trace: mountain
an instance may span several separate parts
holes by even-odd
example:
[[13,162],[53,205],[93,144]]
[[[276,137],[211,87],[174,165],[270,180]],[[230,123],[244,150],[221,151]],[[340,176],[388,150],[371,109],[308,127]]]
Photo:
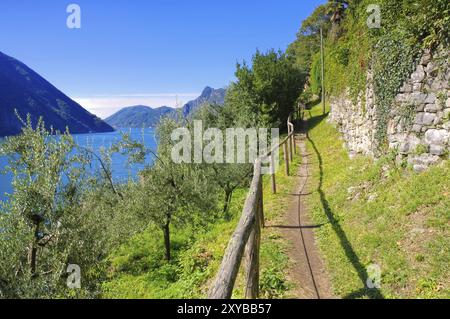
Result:
[[94,115],[90,113],[55,87],[34,71],[21,62],[0,52],[0,137],[19,134],[21,131],[22,124],[15,114],[15,108],[23,119],[26,119],[27,113],[31,115],[32,123],[36,123],[38,119],[42,116],[48,129],[51,126],[56,130],[63,132],[67,126],[72,134],[95,132],[109,132],[114,130],[112,127]]
[[174,113],[174,109],[166,106],[160,107],[154,109],[148,106],[138,105],[124,108],[114,114],[106,119],[105,120],[108,124],[116,128],[134,128],[151,127],[155,127],[158,123],[161,117],[170,115]]
[[[165,106],[157,108],[153,108],[146,106],[139,105],[137,106],[126,107],[122,109],[106,119],[105,120],[108,124],[116,128],[130,128],[155,127],[161,118],[167,116],[175,116],[177,109]],[[183,116],[187,117],[198,109],[202,105],[206,103],[211,103],[223,105],[226,91],[225,89],[215,89],[208,87],[206,87],[198,98],[187,103],[181,109]]]
[[226,90],[222,88],[220,89],[215,89],[208,87],[206,87],[198,98],[185,104],[183,107],[183,114],[185,117],[197,110],[200,106],[206,103],[222,105],[224,104]]

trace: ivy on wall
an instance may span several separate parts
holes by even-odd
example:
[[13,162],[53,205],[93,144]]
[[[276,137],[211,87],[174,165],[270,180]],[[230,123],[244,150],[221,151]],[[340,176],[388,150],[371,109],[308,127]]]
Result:
[[374,49],[373,62],[374,90],[376,99],[377,125],[375,135],[379,148],[385,147],[387,134],[387,125],[392,104],[397,93],[406,79],[409,77],[416,67],[421,51],[421,45],[404,41],[405,35],[398,33],[390,33],[380,38]]

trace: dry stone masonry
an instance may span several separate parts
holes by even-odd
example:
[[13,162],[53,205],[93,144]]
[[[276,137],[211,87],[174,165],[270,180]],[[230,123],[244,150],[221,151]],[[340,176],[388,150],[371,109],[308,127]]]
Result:
[[[442,49],[433,54],[428,51],[424,52],[415,70],[401,88],[391,106],[387,128],[387,136],[389,148],[397,153],[397,163],[409,163],[417,171],[422,171],[431,165],[449,159],[450,147],[450,84],[449,51]],[[336,124],[343,136],[347,148],[351,156],[362,154],[376,157],[378,148],[376,137],[377,120],[376,101],[374,94],[372,76],[369,71],[367,78],[367,85],[364,99],[360,98],[354,104],[347,93],[337,98],[332,99],[330,121]]]

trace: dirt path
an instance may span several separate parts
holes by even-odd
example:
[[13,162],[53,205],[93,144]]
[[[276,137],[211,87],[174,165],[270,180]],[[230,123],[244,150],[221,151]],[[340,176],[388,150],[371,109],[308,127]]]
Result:
[[297,173],[298,179],[296,190],[292,195],[292,203],[285,215],[283,225],[279,226],[282,236],[290,243],[288,253],[293,265],[288,273],[290,278],[296,285],[292,294],[301,299],[317,299],[334,298],[328,274],[326,272],[317,247],[315,243],[314,230],[322,226],[312,224],[306,204],[306,198],[313,189],[310,189],[310,165],[312,165],[311,155],[307,153],[304,135],[297,135],[296,140],[297,147],[300,149],[300,155],[302,158],[302,163]]

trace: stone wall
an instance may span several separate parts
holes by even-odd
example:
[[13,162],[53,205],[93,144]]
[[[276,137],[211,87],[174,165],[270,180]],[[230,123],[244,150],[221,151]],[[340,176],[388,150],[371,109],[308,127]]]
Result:
[[[432,55],[429,51],[425,51],[416,69],[400,90],[391,106],[387,128],[387,135],[389,147],[397,152],[397,159],[399,163],[406,162],[412,165],[416,171],[422,171],[430,165],[449,158],[450,148],[450,81],[449,54],[447,50],[442,50]],[[372,76],[369,71],[367,78],[367,85],[364,99],[360,98],[356,103],[352,102],[347,93],[340,97],[331,99],[331,108],[330,121],[336,124],[343,136],[347,148],[351,156],[362,154],[375,157],[378,153],[378,142],[375,137],[377,124],[376,99],[374,95]]]

